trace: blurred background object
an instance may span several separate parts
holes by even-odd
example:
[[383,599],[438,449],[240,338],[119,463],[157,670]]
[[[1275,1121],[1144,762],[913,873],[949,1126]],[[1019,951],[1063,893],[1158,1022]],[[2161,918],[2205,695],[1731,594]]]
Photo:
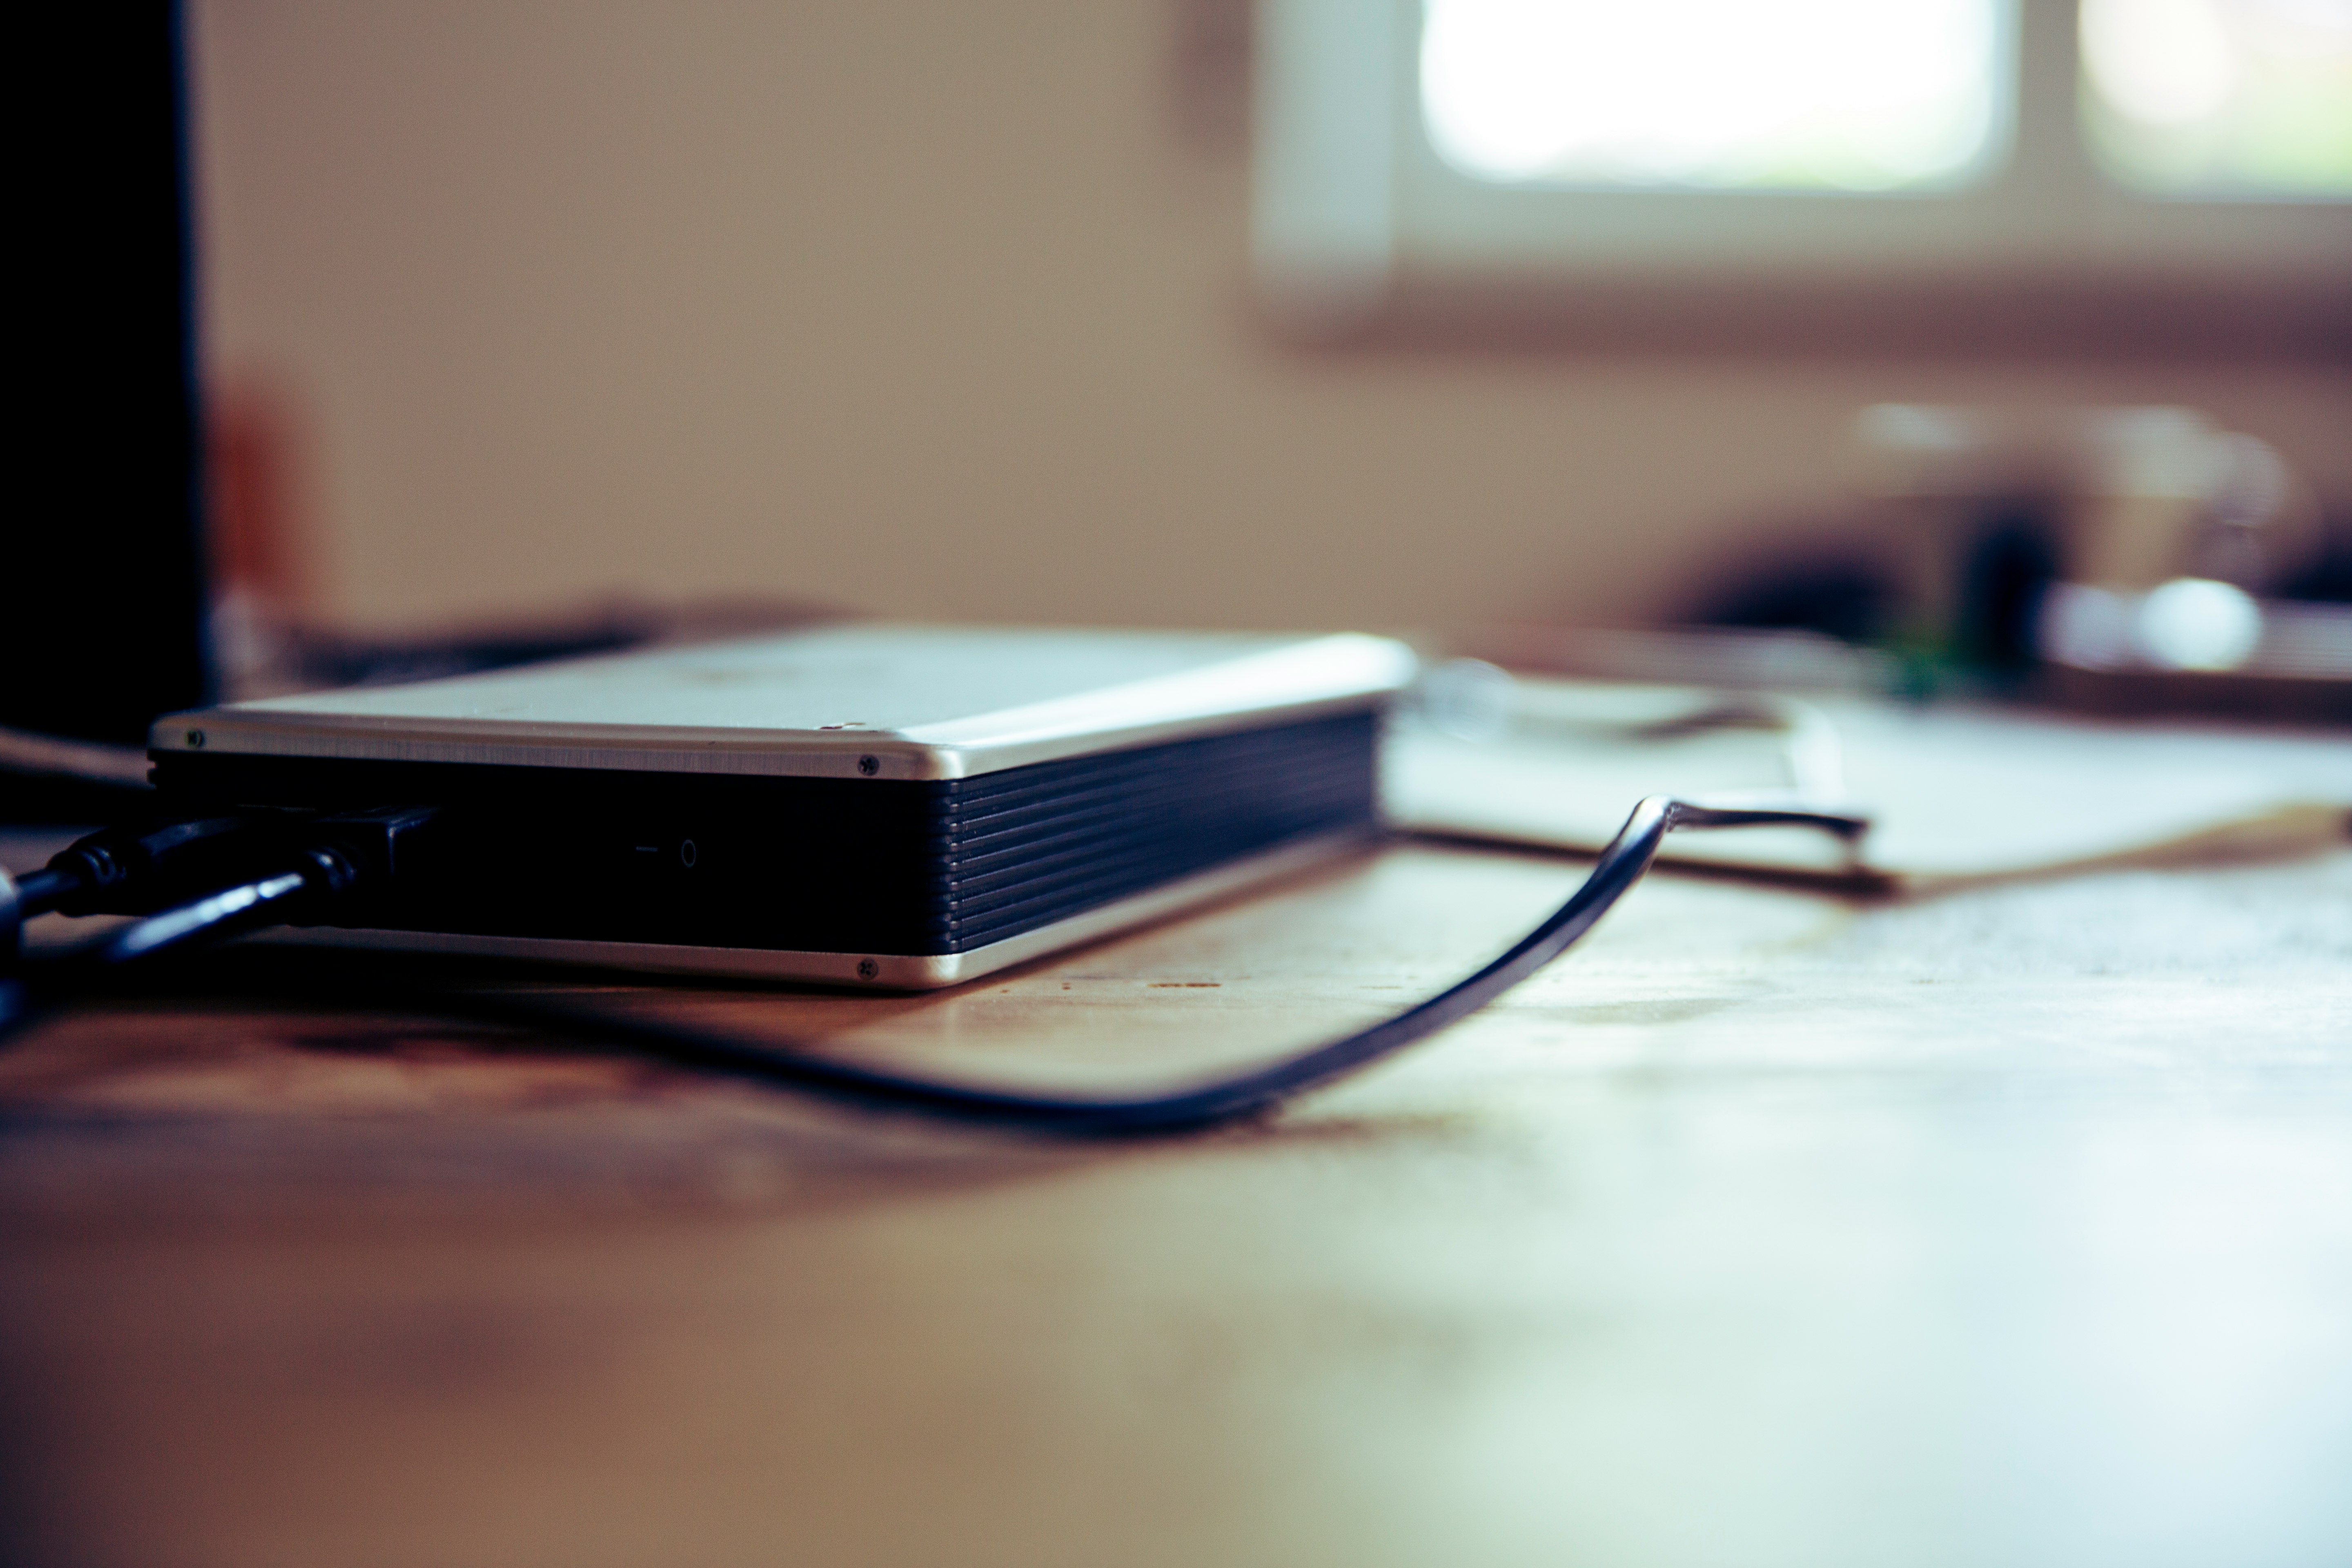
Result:
[[158,2],[104,8],[53,7],[37,10],[12,37],[25,68],[17,89],[26,118],[16,193],[20,308],[12,343],[22,385],[15,416],[16,493],[0,542],[0,724],[80,741],[121,742],[140,737],[154,712],[203,702],[213,689],[203,635],[207,590],[200,519],[194,302],[185,177],[181,32],[176,6]]
[[[1734,687],[1927,691],[1958,679],[2086,702],[2328,716],[2352,552],[2352,187],[2342,6],[2328,0],[1950,0],[1633,14],[1584,5],[1328,5],[1314,0],[821,7],[701,0],[656,15],[605,1],[364,9],[206,0],[186,11],[189,146],[176,133],[177,9],[159,3],[119,26],[45,21],[58,126],[33,171],[45,310],[34,312],[36,521],[11,542],[16,651],[1,723],[50,736],[133,743],[146,716],[203,697],[417,676],[854,612],[952,620],[1429,628],[1444,645],[1527,668]],[[1283,246],[1373,214],[1379,257],[1345,332],[1298,334]],[[198,363],[211,473],[195,474]]]
[[341,626],[321,608],[313,554],[318,542],[308,437],[298,402],[268,384],[234,383],[214,388],[207,406],[211,605],[209,629],[215,678],[226,699],[243,700],[325,688],[428,679],[649,644],[711,640],[844,618],[839,608],[772,595],[740,593],[664,603],[617,591],[588,602],[375,630]]
[[2032,686],[2067,703],[2113,710],[2239,711],[2251,715],[2352,720],[2352,606],[2340,603],[2336,540],[2314,492],[2272,445],[2179,407],[2084,409],[2023,416],[2000,410],[1882,405],[1864,411],[1857,426],[1894,538],[1900,638],[1960,669]]
[[[1900,285],[1822,343],[1705,324],[1775,314],[1753,242],[1714,230],[1665,238],[1708,273],[1670,313],[1628,306],[1594,338],[1563,340],[1500,279],[1490,310],[1398,341],[1304,346],[1268,328],[1252,262],[1252,162],[1280,131],[1265,40],[1289,10],[1208,0],[957,6],[889,0],[862,5],[427,4],[388,10],[208,0],[191,10],[211,384],[269,388],[293,461],[308,618],[373,637],[522,615],[560,619],[618,597],[659,604],[753,594],[913,617],[1244,626],[1652,626],[1704,609],[1698,590],[1748,562],[1789,561],[1806,522],[1848,504],[1855,410],[1880,403],[2027,410],[2178,405],[2267,443],[2322,496],[2352,496],[2352,352],[2333,327],[2231,339],[2227,324],[2279,299],[2263,257],[2216,230],[2215,255],[2244,261],[2195,342],[2138,317],[2121,342],[1954,338],[1944,292],[1857,248],[1853,281]],[[2240,216],[2341,224],[2338,202],[2251,202]],[[1620,202],[1716,204],[1737,217],[1762,197],[1621,192]],[[1828,194],[1807,203],[1916,206],[1945,196]],[[2023,140],[1985,178],[2034,170]]]

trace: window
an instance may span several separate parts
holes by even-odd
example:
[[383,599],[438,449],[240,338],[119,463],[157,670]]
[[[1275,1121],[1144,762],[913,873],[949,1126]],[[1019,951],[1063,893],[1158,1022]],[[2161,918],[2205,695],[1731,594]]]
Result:
[[1620,338],[1911,339],[2204,348],[2352,358],[2352,0],[1261,0],[1255,238],[1264,292],[1283,321],[1311,333],[1442,317],[1522,330],[1544,321]]
[[1419,86],[1425,132],[1441,158],[1475,180],[1622,188],[1802,189],[1870,193],[1948,189],[1979,182],[2005,149],[2009,132],[2008,7],[1998,0],[1685,0],[1679,4],[1629,5],[1604,0],[1429,0],[1419,42]]
[[2083,0],[2080,14],[2082,126],[2103,171],[2130,187],[2164,195],[2352,201],[2352,0]]

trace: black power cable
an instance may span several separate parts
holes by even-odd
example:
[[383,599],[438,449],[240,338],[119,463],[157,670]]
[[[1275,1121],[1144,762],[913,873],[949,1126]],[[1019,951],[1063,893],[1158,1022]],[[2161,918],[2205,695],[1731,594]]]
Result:
[[797,1052],[793,1047],[572,1005],[537,995],[479,994],[436,998],[478,1018],[555,1027],[693,1068],[730,1073],[872,1105],[1078,1135],[1134,1135],[1193,1129],[1260,1112],[1285,1100],[1363,1068],[1458,1021],[1537,973],[1583,936],[1650,867],[1666,833],[1677,829],[1792,825],[1820,829],[1852,843],[1868,827],[1866,818],[1803,809],[1719,808],[1657,795],[1641,801],[1585,880],[1560,908],[1496,959],[1436,995],[1363,1030],[1248,1070],[1136,1095],[1103,1097],[1036,1094],[889,1073]]
[[196,895],[252,860],[256,846],[270,836],[281,836],[298,817],[285,812],[251,812],[108,828],[86,836],[51,858],[45,868],[16,879],[19,920],[55,910],[70,914],[144,913]]
[[134,921],[80,949],[29,965],[19,975],[0,979],[0,1041],[58,1008],[103,988],[107,977],[127,965],[152,958],[171,950],[284,921],[296,900],[329,898],[338,868],[325,857],[312,866],[294,868],[242,883]]
[[[1497,958],[1446,990],[1368,1028],[1247,1070],[1132,1095],[1097,1097],[1040,1094],[905,1075],[845,1063],[785,1044],[625,1016],[536,995],[450,990],[394,999],[403,1007],[562,1031],[570,1038],[597,1041],[701,1070],[723,1072],[865,1105],[1076,1135],[1128,1135],[1180,1131],[1247,1116],[1372,1064],[1456,1022],[1538,972],[1582,937],[1651,866],[1666,834],[1677,829],[1799,825],[1853,842],[1867,829],[1864,817],[1804,809],[1715,807],[1658,795],[1641,801],[1581,885],[1559,909]],[[117,933],[79,974],[84,979],[154,952],[270,921],[282,902],[310,895],[304,916],[313,920],[394,875],[402,839],[430,823],[431,812],[379,813],[309,824],[310,863],[150,918]],[[0,988],[0,1037],[31,1020],[23,988]]]
[[[84,913],[154,908],[161,888],[180,889],[198,867],[219,874],[229,853],[268,869],[152,912],[67,953],[23,963],[19,973],[0,982],[0,1040],[19,1031],[53,1010],[104,990],[114,974],[176,950],[293,919],[323,919],[358,894],[379,892],[392,882],[411,840],[438,815],[429,807],[317,816],[276,812],[203,820],[143,830],[111,830],[89,836],[51,859],[50,870],[68,889],[49,906]],[[11,920],[25,913],[20,892]]]

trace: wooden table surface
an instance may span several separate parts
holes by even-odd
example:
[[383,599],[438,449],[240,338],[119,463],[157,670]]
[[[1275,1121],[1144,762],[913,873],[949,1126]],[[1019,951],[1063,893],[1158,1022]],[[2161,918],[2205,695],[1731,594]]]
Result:
[[[1063,1143],[870,1117],[481,1026],[162,999],[61,1019],[0,1056],[0,1400],[9,1561],[154,1565],[883,1563],[2312,1564],[2352,1563],[2352,851],[2313,859],[2016,884],[1911,903],[1857,904],[1778,887],[1661,873],[1573,954],[1497,1006],[1379,1071],[1244,1129],[1139,1144]],[[1395,1006],[1486,956],[1581,876],[1572,860],[1402,843],[1260,896],[941,996],[613,988],[607,998],[968,1072],[1112,1081],[1298,1043]]]

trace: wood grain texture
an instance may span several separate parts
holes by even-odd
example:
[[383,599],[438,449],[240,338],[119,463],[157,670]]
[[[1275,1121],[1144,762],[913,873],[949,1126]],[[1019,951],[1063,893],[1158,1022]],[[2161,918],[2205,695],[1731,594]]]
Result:
[[[2287,863],[2120,873],[1872,905],[1715,879],[1658,876],[1552,971],[1408,1058],[1261,1123],[1212,1136],[1113,1146],[1051,1142],[866,1117],[506,1032],[408,1018],[157,998],[57,1022],[0,1059],[0,1400],[12,1561],[163,1563],[2322,1563],[2352,1547],[2352,852]],[[963,1073],[1126,1082],[1318,1037],[1434,988],[1556,902],[1580,870],[1567,860],[1402,845],[1278,890],[942,996],[605,986],[606,998]]]

